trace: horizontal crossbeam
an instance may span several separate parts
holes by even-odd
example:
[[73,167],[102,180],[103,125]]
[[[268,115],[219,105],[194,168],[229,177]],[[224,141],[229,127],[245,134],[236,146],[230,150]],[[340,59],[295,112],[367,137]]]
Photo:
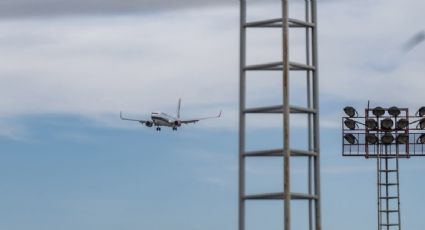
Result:
[[[248,108],[243,111],[246,113],[283,113],[283,105],[276,105],[272,106],[258,107],[252,108]],[[296,106],[290,106],[290,113],[296,113],[313,114],[317,112],[315,111],[317,110],[308,108]]]
[[385,186],[394,186],[399,184],[397,183],[381,183],[378,185]]
[[[266,150],[250,151],[245,153],[244,156],[247,157],[280,157],[284,156],[283,149],[272,149],[270,150]],[[314,157],[312,156],[317,156],[317,154],[316,152],[301,150],[291,150],[291,156],[297,157],[301,157],[305,156],[310,157],[308,156]]]
[[397,170],[379,170],[379,172],[397,172]]
[[[283,69],[283,62],[269,62],[271,63],[267,63],[257,64],[245,66],[244,70],[247,71],[256,71],[265,70],[278,71],[282,71]],[[314,66],[304,64],[295,62],[289,62],[289,69],[293,71],[303,71],[301,70],[308,71],[312,71],[316,69]]]
[[[282,192],[278,192],[280,193],[268,193],[260,194],[248,195],[244,196],[244,199],[247,200],[283,200],[285,196],[286,195]],[[291,193],[291,199],[294,200],[313,200],[317,199],[318,196],[317,195],[298,193]]]
[[398,199],[398,197],[396,196],[391,196],[387,197],[380,197],[380,199]]
[[399,224],[391,223],[393,224],[380,224],[383,226],[399,226]]
[[399,212],[398,210],[380,210],[380,212],[388,213],[392,213]]
[[[276,19],[262,20],[245,23],[245,27],[264,28],[281,28],[282,26],[282,18],[274,18]],[[311,28],[315,27],[315,24],[301,20],[295,19],[288,19],[289,23],[289,27],[296,28],[305,28],[309,27]]]

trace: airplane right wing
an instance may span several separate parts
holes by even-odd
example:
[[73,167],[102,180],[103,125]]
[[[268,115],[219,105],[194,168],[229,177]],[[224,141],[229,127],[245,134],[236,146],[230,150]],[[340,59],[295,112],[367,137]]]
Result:
[[147,120],[142,120],[136,119],[126,118],[122,116],[122,112],[120,110],[120,116],[121,120],[136,121],[142,124],[148,124],[152,122]]

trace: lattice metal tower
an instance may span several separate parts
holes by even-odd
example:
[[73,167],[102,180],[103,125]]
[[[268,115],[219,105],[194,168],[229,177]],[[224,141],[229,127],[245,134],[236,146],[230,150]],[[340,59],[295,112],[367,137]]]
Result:
[[[305,200],[308,204],[308,213],[304,213],[309,222],[308,230],[321,230],[320,169],[319,120],[318,79],[317,25],[316,0],[305,0],[299,4],[304,4],[306,18],[298,19],[289,18],[288,0],[281,0],[281,18],[247,22],[247,0],[240,0],[240,91],[239,132],[239,230],[245,230],[246,202],[253,200],[274,200],[283,202],[283,218],[284,230],[291,230],[291,200]],[[245,194],[245,170],[247,157],[255,158],[266,157],[272,157],[278,160],[283,160],[283,191],[273,191],[269,193],[257,194]],[[269,149],[250,151],[246,149],[246,117],[252,114],[271,114],[283,114],[283,147],[278,149]],[[265,105],[260,107],[246,108],[246,87],[247,73],[251,71],[278,71],[283,79],[282,90],[283,105]],[[280,44],[276,44],[276,49],[282,48],[281,60],[272,60],[275,62],[251,65],[246,65],[247,30],[256,30],[256,28],[268,28],[272,30],[281,30],[282,38]],[[308,178],[306,182],[309,190],[305,193],[292,193],[290,180],[291,168],[291,161],[292,157],[302,157],[308,159]],[[308,149],[297,150],[290,147],[291,133],[290,122],[295,114],[303,114],[308,124],[307,131],[306,145]],[[300,71],[306,74],[306,107],[292,106],[290,98],[290,79],[292,71]],[[296,29],[305,31],[305,46],[306,56],[305,63],[292,62],[289,56],[290,43],[289,34]]]
[[343,109],[348,116],[342,117],[343,127],[342,131],[343,139],[342,145],[343,151],[343,156],[360,156],[368,158],[377,158],[377,222],[378,230],[401,230],[401,226],[399,182],[399,158],[409,158],[413,156],[425,156],[424,146],[425,144],[425,107],[420,108],[414,116],[409,115],[409,110],[406,108],[399,108],[395,107],[387,108],[377,107],[372,109],[368,108],[365,109],[365,116],[359,116],[353,107],[347,107]]

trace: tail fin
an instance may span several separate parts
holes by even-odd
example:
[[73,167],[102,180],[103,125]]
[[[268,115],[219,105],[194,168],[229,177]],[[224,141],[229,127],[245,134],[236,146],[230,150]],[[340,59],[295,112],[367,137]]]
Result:
[[180,119],[180,114],[181,102],[181,98],[179,98],[177,108],[177,118]]

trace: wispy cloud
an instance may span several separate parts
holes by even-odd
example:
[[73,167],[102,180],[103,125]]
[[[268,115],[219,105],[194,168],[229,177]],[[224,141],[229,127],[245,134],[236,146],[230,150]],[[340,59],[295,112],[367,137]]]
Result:
[[407,53],[408,52],[412,50],[419,45],[425,41],[425,31],[420,31],[411,37],[403,46],[403,51]]
[[26,140],[29,134],[27,129],[28,128],[12,119],[2,118],[0,118],[0,136],[10,139],[18,141],[21,141]]

